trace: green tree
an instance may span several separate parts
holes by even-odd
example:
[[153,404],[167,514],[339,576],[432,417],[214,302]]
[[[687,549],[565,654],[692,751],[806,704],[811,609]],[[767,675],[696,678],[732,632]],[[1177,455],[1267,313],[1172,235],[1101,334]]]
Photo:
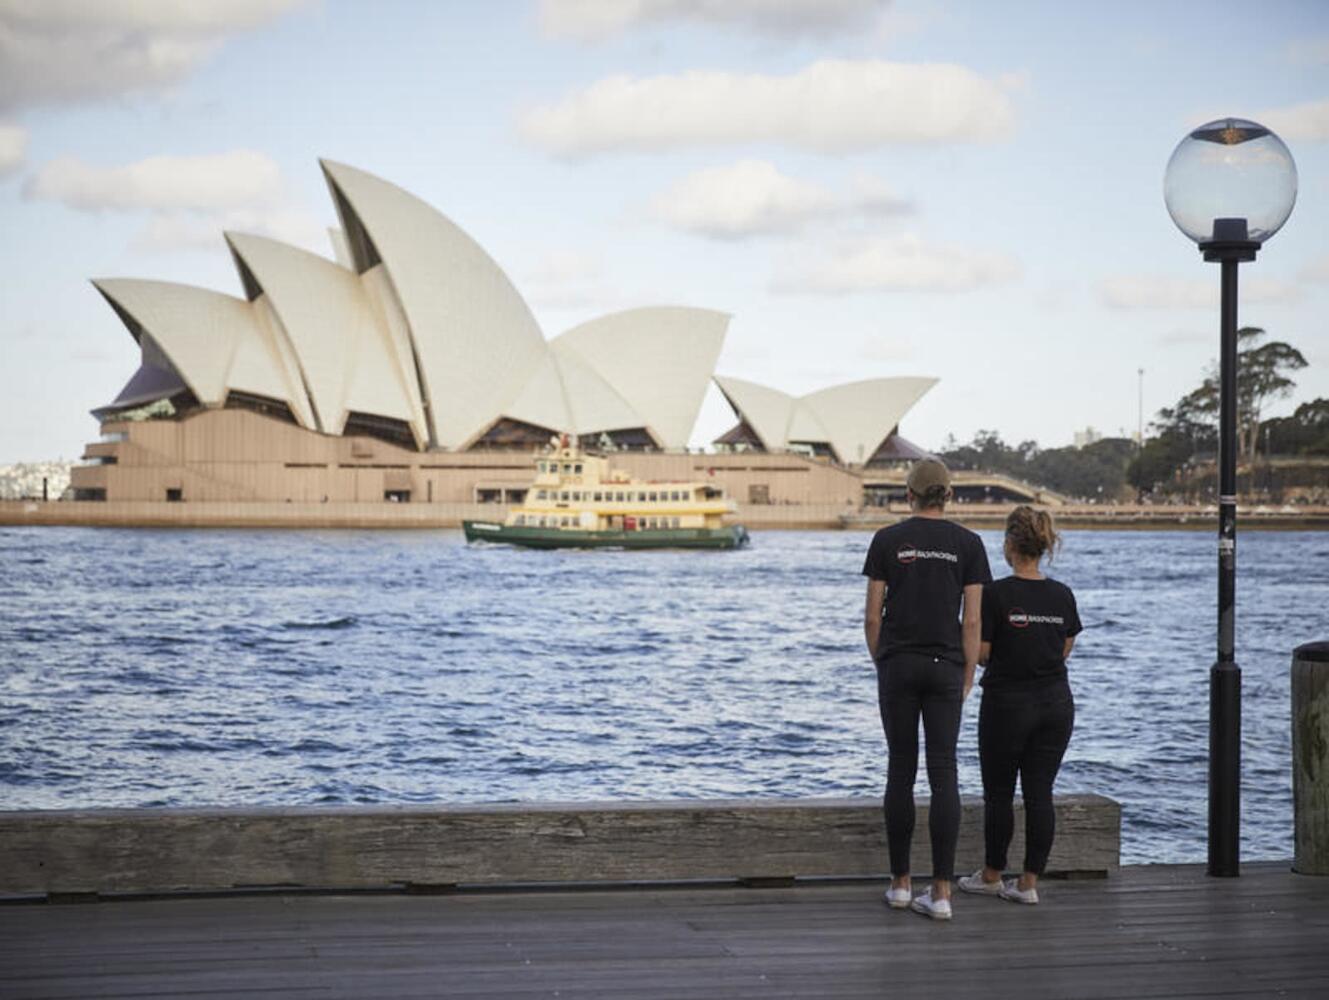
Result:
[[[1267,331],[1258,327],[1243,327],[1238,330],[1237,389],[1237,413],[1238,455],[1244,455],[1251,466],[1255,463],[1262,413],[1268,403],[1287,396],[1296,385],[1290,374],[1308,366],[1304,356],[1287,342],[1277,341],[1259,344]],[[1217,364],[1211,364],[1203,384],[1179,402],[1173,419],[1216,426],[1220,402],[1220,374]]]
[[1239,346],[1248,345],[1238,353],[1237,402],[1240,450],[1248,455],[1248,463],[1254,467],[1260,427],[1260,417],[1267,403],[1288,396],[1296,384],[1289,374],[1308,366],[1302,353],[1285,342],[1275,341],[1255,346],[1266,333],[1261,327],[1244,327],[1238,331]]
[[1318,398],[1302,404],[1288,417],[1274,419],[1264,422],[1263,427],[1268,431],[1271,450],[1283,454],[1312,455],[1329,455],[1329,398]]
[[[1217,451],[1220,402],[1220,378],[1217,366],[1211,364],[1202,383],[1171,407],[1161,409],[1151,425],[1155,437],[1148,439],[1127,471],[1128,480],[1139,490],[1151,491],[1172,478],[1198,451]],[[1295,384],[1289,374],[1307,366],[1299,350],[1282,341],[1260,342],[1267,333],[1260,327],[1244,327],[1238,330],[1237,399],[1238,452],[1253,466],[1260,433],[1261,415],[1268,403],[1288,395]]]

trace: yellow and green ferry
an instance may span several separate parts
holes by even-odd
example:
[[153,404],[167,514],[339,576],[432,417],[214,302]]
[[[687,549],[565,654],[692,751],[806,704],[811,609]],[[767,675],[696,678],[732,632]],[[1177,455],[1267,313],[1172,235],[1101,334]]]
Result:
[[547,453],[535,458],[536,476],[522,503],[512,508],[503,522],[474,520],[462,521],[467,542],[481,541],[537,548],[689,548],[734,549],[750,541],[744,526],[723,522],[736,508],[717,486],[702,482],[650,482],[634,480],[625,473],[611,469],[606,458],[583,452],[576,443],[561,440]]

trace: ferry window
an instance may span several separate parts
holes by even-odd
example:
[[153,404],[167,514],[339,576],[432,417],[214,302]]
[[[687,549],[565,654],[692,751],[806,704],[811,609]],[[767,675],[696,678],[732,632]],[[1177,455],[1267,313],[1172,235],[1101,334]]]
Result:
[[547,470],[547,463],[541,460],[538,464],[538,471],[541,473],[545,473]]
[[525,521],[524,515],[518,515],[514,522],[518,525],[523,525]]
[[649,502],[653,502],[657,501],[659,495],[655,492],[650,492],[648,496]]
[[646,502],[646,494],[643,492],[639,492],[637,495],[637,502]]
[[672,491],[670,494],[670,501],[676,501],[680,500],[680,493],[677,491]]
[[616,502],[620,503],[625,502],[625,494],[622,492],[616,492]]
[[570,522],[570,518],[565,516],[562,517],[560,522],[561,526],[569,526]]
[[541,500],[547,499],[547,490],[539,490],[537,493],[537,498]]
[[602,501],[602,492],[595,492],[593,495],[593,499],[596,503]]
[[560,499],[563,501],[568,501],[569,497],[569,493],[566,491],[560,492]]
[[582,473],[582,465],[579,463],[574,466],[574,472],[578,474]]
[[562,466],[562,471],[566,473],[571,471],[571,465],[565,462]]

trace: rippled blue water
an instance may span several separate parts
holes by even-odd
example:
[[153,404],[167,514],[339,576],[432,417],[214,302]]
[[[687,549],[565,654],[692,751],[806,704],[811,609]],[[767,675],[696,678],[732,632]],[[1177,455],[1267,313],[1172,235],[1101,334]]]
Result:
[[[880,794],[885,764],[872,665],[861,644],[862,560],[870,535],[860,532],[758,532],[750,549],[736,552],[538,552],[465,545],[458,532],[168,531],[95,529],[0,529],[0,808],[422,802]],[[1125,861],[1204,859],[1208,673],[1214,646],[1215,539],[1201,532],[1072,532],[1054,571],[1076,590],[1086,628],[1070,665],[1078,706],[1077,728],[1057,790],[1100,792],[1123,801]],[[1239,543],[1238,658],[1244,672],[1244,857],[1291,855],[1289,652],[1301,642],[1329,638],[1329,533],[1247,533]],[[967,706],[961,746],[961,791],[977,794],[976,698]],[[983,533],[995,569],[1000,563],[998,532]]]

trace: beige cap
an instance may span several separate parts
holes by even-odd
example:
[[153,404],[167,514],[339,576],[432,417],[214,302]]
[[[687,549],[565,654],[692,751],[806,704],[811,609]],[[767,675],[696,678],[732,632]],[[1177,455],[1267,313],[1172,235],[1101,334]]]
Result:
[[943,462],[934,458],[925,458],[914,463],[909,472],[907,479],[907,488],[917,496],[921,496],[937,487],[949,489],[951,484],[950,474]]

